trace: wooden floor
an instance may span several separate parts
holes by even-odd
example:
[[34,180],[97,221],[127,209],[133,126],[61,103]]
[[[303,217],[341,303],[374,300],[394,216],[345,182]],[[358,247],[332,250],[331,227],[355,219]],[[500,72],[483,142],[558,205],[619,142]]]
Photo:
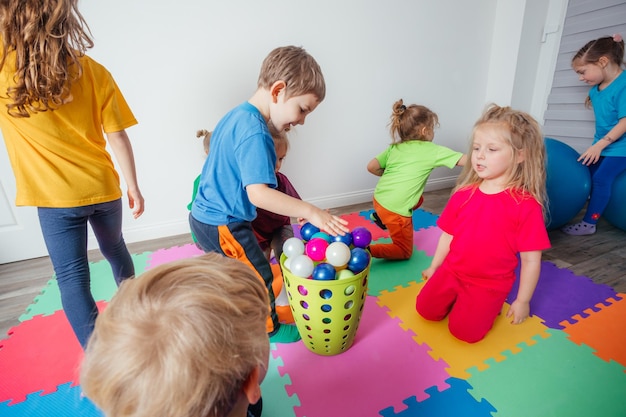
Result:
[[[626,232],[616,228],[601,219],[597,231],[594,235],[579,237],[568,236],[557,230],[550,232],[552,248],[544,253],[543,259],[554,263],[560,267],[566,267],[576,274],[591,277],[595,282],[609,285],[621,293],[626,293]],[[17,319],[33,301],[53,274],[52,267],[47,257],[0,265],[0,339],[4,338],[8,330],[19,323]],[[131,253],[140,253],[192,242],[189,234],[131,244],[127,245]],[[440,214],[448,199],[451,189],[425,192],[425,201],[422,208],[436,214]],[[330,210],[335,214],[342,214],[371,209],[371,203],[364,203]],[[103,259],[98,250],[90,252],[90,261],[95,262]],[[577,218],[582,217],[582,211]]]

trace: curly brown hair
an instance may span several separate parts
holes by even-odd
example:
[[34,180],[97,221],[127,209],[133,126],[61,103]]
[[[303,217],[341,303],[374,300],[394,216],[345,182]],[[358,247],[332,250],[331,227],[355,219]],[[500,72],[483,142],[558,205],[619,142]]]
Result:
[[5,0],[0,3],[0,25],[3,43],[2,55],[0,59],[0,69],[10,65],[13,84],[7,87],[6,94],[12,101],[8,106],[7,112],[14,117],[29,117],[31,113],[53,110],[63,104],[71,101],[70,85],[83,74],[79,59],[93,44],[89,27],[78,10],[77,4],[78,0]]

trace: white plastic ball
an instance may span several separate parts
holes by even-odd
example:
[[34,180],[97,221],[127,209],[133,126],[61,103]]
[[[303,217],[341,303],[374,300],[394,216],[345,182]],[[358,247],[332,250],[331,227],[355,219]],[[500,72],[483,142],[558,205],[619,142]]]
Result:
[[304,244],[300,238],[292,237],[288,239],[283,243],[283,252],[287,258],[295,257],[295,256],[303,254],[305,249]]
[[291,270],[291,262],[293,258],[285,258],[284,263],[283,263],[285,268],[288,268],[286,269]]
[[314,268],[314,264],[313,260],[306,255],[302,254],[294,256],[291,260],[290,269],[291,273],[299,277],[306,278],[310,277],[312,273]]
[[345,243],[341,242],[332,242],[327,248],[325,254],[327,262],[336,267],[341,267],[347,264],[350,259],[351,255],[351,251],[349,247]]

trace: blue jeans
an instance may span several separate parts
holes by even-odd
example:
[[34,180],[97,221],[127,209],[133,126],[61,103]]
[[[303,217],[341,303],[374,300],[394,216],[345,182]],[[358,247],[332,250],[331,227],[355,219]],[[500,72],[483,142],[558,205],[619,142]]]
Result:
[[72,208],[38,208],[38,215],[46,246],[53,266],[60,292],[63,308],[73,330],[82,346],[85,347],[93,329],[98,310],[90,289],[90,272],[87,251],[87,223],[90,223],[103,255],[111,265],[117,286],[125,279],[135,275],[133,262],[122,235],[122,201],[119,199],[111,202]]
[[615,180],[622,172],[626,171],[626,157],[610,157],[601,157],[598,162],[589,166],[592,179],[591,195],[586,213],[583,219],[586,223],[596,224],[609,202],[612,192],[612,187]]

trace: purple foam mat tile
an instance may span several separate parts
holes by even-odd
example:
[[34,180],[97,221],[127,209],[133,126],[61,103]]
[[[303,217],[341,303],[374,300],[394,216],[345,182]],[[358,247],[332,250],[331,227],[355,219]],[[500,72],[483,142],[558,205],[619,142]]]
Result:
[[[602,303],[606,305],[606,300],[610,298],[622,299],[611,286],[596,283],[588,277],[577,275],[566,269],[562,269],[545,260],[541,265],[540,277],[530,305],[531,314],[540,317],[546,326],[555,329],[561,329],[565,327],[559,324],[564,321],[572,322],[572,316],[579,315],[584,318],[589,315],[583,311],[589,309],[598,311],[596,304]],[[519,266],[516,272],[517,278],[507,299],[507,303],[512,303],[516,298],[519,287]]]

